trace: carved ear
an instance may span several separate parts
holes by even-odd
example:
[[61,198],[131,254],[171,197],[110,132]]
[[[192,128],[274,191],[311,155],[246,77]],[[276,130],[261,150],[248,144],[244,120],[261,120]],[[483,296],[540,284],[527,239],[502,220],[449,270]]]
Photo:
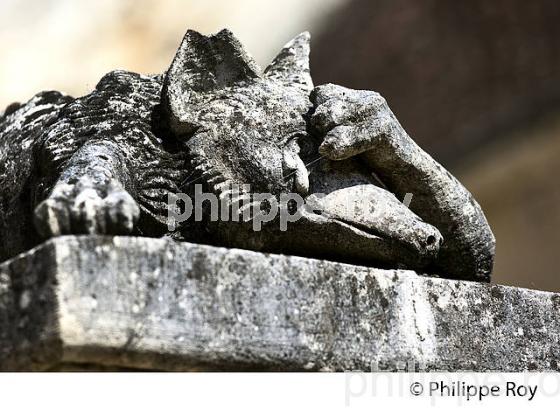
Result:
[[309,60],[310,48],[310,34],[307,32],[303,32],[286,44],[274,60],[265,70],[265,75],[267,78],[274,79],[283,83],[287,86],[291,86],[299,88],[308,93],[313,90],[313,84],[310,72]]
[[213,36],[205,36],[193,30],[189,30],[185,35],[172,63],[165,76],[162,93],[162,100],[171,128],[179,133],[188,132],[197,126],[191,120],[187,106],[194,95],[208,93],[234,84],[238,82],[249,80],[260,76],[260,69],[235,36],[228,30],[223,30]]

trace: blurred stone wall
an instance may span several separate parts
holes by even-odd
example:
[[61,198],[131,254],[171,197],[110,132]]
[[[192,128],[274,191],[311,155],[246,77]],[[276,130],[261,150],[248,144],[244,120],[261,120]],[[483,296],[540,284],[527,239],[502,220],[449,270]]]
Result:
[[556,0],[471,0],[467,2],[440,0],[355,0],[331,18],[332,23],[315,39],[313,58],[314,79],[318,82],[334,82],[354,88],[376,89],[386,96],[400,120],[429,151],[445,162],[450,163],[483,145],[487,139],[493,139],[517,128],[522,122],[531,120],[545,110],[560,107],[560,3]]

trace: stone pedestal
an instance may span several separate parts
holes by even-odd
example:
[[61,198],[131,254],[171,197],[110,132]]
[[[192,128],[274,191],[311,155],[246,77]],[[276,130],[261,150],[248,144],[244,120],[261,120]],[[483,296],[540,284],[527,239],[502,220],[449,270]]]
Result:
[[124,237],[61,237],[0,265],[0,370],[127,368],[166,370],[233,369],[261,370],[397,370],[466,370],[485,371],[558,370],[560,358],[560,295],[539,291],[476,283],[421,277],[410,271],[382,270],[298,257],[267,254],[146,238]]

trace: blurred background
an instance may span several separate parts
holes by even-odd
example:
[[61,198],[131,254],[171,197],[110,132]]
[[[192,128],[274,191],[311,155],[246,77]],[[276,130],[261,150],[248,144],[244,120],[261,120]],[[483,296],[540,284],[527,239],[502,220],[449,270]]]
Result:
[[0,111],[11,102],[24,101],[40,90],[55,89],[77,96],[88,93],[105,72],[118,68],[144,73],[158,73],[166,69],[187,27],[209,34],[226,27],[235,33],[263,67],[286,42],[300,31],[309,30],[312,35],[312,72],[316,84],[331,82],[346,86],[381,91],[400,120],[416,141],[460,178],[480,202],[497,237],[497,259],[492,282],[560,292],[560,75],[560,2],[556,0],[473,0],[466,2],[443,0],[132,0],[0,0]]

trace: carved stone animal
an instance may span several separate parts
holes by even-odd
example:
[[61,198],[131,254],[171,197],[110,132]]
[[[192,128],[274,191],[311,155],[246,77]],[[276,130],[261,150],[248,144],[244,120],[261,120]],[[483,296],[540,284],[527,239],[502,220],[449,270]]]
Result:
[[[263,73],[228,30],[209,37],[189,30],[165,76],[146,76],[120,71],[107,74],[90,95],[75,99],[55,92],[41,93],[22,106],[12,105],[0,119],[0,261],[38,244],[42,238],[66,234],[129,234],[153,236],[167,235],[168,195],[193,192],[198,183],[204,192],[226,197],[234,185],[250,184],[250,190],[278,196],[295,192],[321,207],[319,211],[298,207],[299,217],[283,232],[275,219],[266,223],[261,231],[253,231],[250,221],[213,221],[207,216],[201,221],[187,221],[172,236],[178,239],[271,252],[281,252],[374,265],[406,267],[454,278],[489,280],[493,262],[494,238],[479,206],[461,184],[410,139],[379,94],[369,91],[356,91],[333,85],[314,87],[309,72],[309,35],[304,33],[288,43]],[[396,199],[412,193],[410,209]]]

